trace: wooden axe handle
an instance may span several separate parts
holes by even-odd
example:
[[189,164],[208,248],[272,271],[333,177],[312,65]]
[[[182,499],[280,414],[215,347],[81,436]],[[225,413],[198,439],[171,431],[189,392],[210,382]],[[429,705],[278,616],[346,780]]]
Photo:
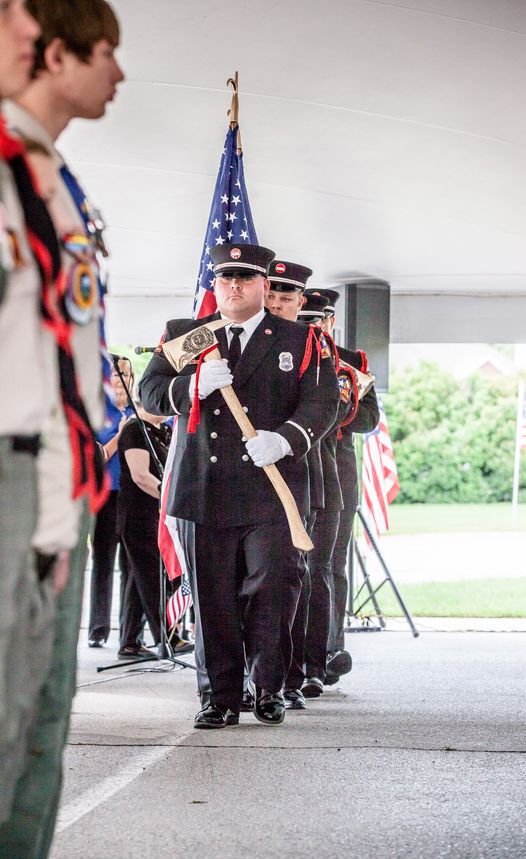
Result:
[[[264,466],[264,470],[272,484],[284,508],[289,526],[293,545],[303,551],[309,551],[314,548],[313,544],[305,529],[294,498],[282,475],[275,464]],[[255,437],[257,434],[231,385],[220,389],[222,395],[227,405],[244,436],[248,439]],[[221,359],[221,354],[217,348],[205,356],[205,361]]]

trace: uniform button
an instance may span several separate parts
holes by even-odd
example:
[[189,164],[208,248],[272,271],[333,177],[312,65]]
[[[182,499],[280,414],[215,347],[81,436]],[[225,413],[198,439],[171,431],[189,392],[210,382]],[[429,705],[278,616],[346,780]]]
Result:
[[248,407],[244,406],[242,407],[244,412],[247,413],[248,411]]
[[218,408],[216,409],[215,409],[213,413],[215,414],[213,415],[219,415],[220,413],[220,409]]
[[210,436],[213,439],[217,439],[218,435],[215,431],[211,433]]
[[241,438],[241,440],[243,443],[247,441],[246,435],[245,437],[244,434]]
[[250,458],[249,455],[245,454],[242,456],[242,460],[246,462],[249,461]]
[[213,463],[216,463],[217,461],[217,457],[213,455],[213,456],[210,457],[210,461]]

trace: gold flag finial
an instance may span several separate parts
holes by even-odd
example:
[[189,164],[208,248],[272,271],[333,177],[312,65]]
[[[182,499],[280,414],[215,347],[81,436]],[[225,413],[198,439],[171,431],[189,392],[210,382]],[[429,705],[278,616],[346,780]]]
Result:
[[237,70],[234,77],[227,80],[227,86],[233,86],[233,92],[231,106],[227,113],[230,119],[230,127],[233,131],[236,127],[238,128],[237,139],[237,154],[241,156],[242,152],[241,139],[239,127],[239,111],[238,88],[239,75]]

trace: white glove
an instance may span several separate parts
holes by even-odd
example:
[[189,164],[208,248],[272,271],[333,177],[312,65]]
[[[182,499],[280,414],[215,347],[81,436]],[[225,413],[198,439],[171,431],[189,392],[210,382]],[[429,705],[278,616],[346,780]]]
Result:
[[[207,397],[216,390],[232,385],[233,377],[227,363],[227,359],[205,361],[201,366],[199,377],[199,386],[198,393],[199,399],[203,399]],[[190,378],[189,393],[190,400],[192,400],[195,392],[196,376],[195,374]]]
[[292,452],[290,445],[286,439],[277,432],[258,430],[256,437],[249,439],[246,443],[246,448],[255,465],[259,467],[263,467],[274,463]]

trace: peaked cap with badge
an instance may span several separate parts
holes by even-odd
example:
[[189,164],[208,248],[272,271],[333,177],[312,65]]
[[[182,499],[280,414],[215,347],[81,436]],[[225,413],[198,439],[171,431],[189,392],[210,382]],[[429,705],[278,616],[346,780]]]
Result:
[[312,295],[317,296],[321,296],[326,298],[328,302],[324,310],[325,317],[330,317],[335,315],[335,306],[341,295],[339,291],[331,289],[312,289],[306,290],[305,294],[309,299]]
[[213,271],[214,275],[220,274],[224,276],[240,274],[247,275],[261,274],[264,278],[268,276],[269,267],[276,254],[266,247],[252,244],[226,244],[210,248],[210,254],[213,264]]
[[330,304],[329,299],[317,291],[313,290],[306,290],[304,294],[307,299],[307,301],[298,314],[298,321],[308,323],[320,321],[325,317],[325,308]]
[[277,292],[304,292],[307,281],[313,273],[312,269],[302,265],[285,261],[275,259],[271,263],[268,276],[272,291]]

